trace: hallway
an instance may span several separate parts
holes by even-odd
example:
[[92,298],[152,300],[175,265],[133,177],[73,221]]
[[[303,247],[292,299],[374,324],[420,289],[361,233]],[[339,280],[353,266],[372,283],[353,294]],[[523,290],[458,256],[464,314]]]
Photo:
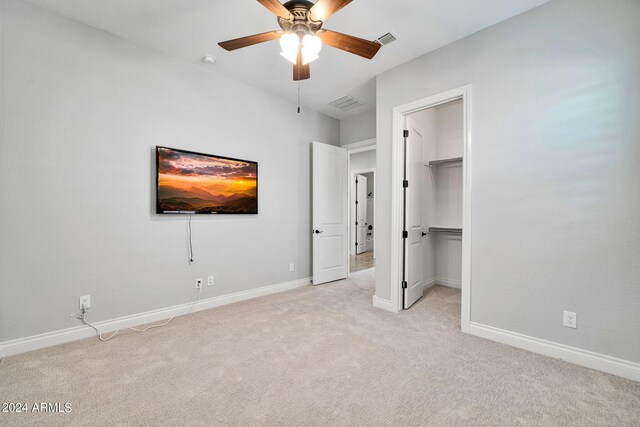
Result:
[[357,255],[350,255],[350,274],[358,271],[364,270],[375,267],[375,259],[373,256],[374,251],[370,251]]

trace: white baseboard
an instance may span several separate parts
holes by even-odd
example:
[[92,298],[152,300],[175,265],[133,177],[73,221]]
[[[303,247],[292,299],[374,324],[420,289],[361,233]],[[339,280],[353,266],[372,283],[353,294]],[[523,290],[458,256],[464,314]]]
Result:
[[477,323],[471,322],[470,327],[470,334],[501,343],[562,360],[582,366],[612,374],[635,381],[640,381],[640,363],[633,362],[585,350],[501,329]]
[[[62,330],[55,331],[9,341],[0,342],[0,357],[5,357],[94,336],[95,332],[89,327],[83,325]],[[307,277],[292,281],[271,285],[197,301],[193,306],[191,313],[233,303],[281,292],[309,285],[311,278]],[[188,314],[191,302],[179,305],[93,323],[102,333],[111,332],[123,328],[137,326],[167,319],[173,316]]]
[[423,290],[425,290],[431,287],[436,284],[436,280],[435,278],[431,278],[424,281],[422,287],[423,285]]
[[396,313],[398,311],[393,308],[390,300],[383,299],[378,297],[374,295],[372,301],[373,308],[374,307],[379,308],[387,311]]
[[449,287],[454,288],[461,289],[461,281],[457,280],[453,280],[445,278],[441,278],[439,277],[434,279],[434,283],[441,286]]
[[[372,301],[372,305],[377,308],[378,308],[395,313],[399,312],[392,305],[390,300],[383,299],[378,297],[374,295]],[[426,280],[422,283],[423,291],[436,284],[436,279],[433,278]]]

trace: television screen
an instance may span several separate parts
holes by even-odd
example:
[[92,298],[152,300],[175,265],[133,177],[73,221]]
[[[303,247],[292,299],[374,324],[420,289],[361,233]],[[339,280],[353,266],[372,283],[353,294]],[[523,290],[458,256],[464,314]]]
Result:
[[222,157],[163,147],[156,147],[156,172],[157,180],[156,209],[157,213],[229,214],[258,214],[257,191],[257,162]]

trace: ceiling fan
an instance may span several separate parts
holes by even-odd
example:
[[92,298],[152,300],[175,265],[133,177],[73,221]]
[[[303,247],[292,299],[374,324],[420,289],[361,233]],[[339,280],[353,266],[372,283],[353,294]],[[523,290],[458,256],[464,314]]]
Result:
[[277,16],[278,24],[282,30],[266,32],[236,39],[220,42],[219,46],[230,51],[279,38],[282,50],[281,55],[294,64],[293,71],[293,81],[310,79],[310,72],[309,63],[317,59],[323,43],[333,47],[371,60],[381,47],[380,43],[363,39],[322,28],[324,21],[353,0],[318,0],[315,4],[306,0],[292,0],[283,4],[276,0],[257,0],[264,6]]

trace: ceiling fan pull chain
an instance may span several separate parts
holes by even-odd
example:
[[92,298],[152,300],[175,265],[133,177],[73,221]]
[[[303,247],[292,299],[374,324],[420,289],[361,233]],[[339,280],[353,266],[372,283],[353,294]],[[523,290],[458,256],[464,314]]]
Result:
[[297,111],[299,115],[300,113],[300,81],[298,80],[297,97],[297,101],[298,105],[297,106]]

